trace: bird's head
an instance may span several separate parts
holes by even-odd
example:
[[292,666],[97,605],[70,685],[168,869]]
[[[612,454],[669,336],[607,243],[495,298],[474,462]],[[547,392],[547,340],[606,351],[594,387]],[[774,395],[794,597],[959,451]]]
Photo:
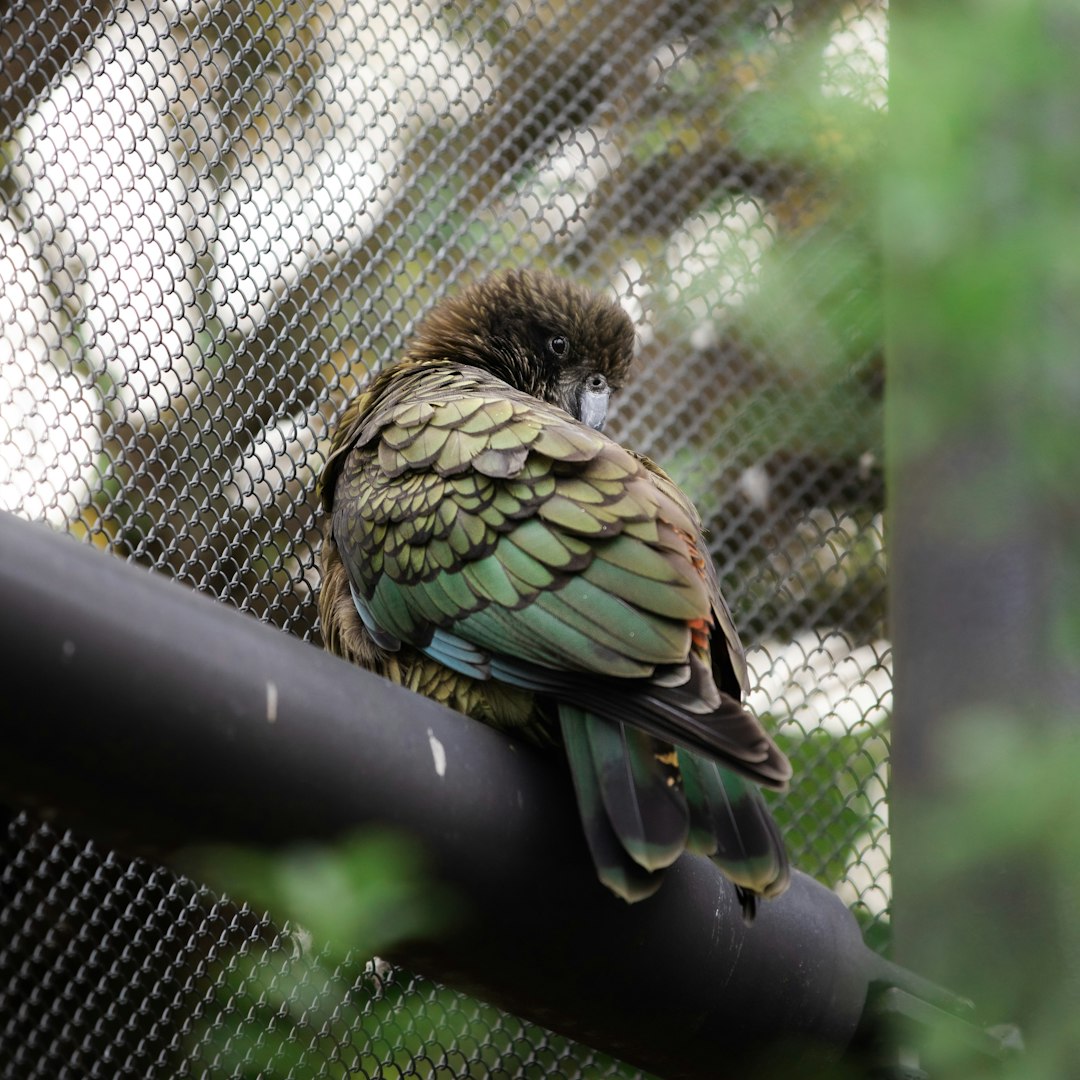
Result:
[[484,369],[525,393],[558,406],[595,429],[603,428],[610,393],[622,386],[632,359],[635,332],[627,314],[616,304],[572,282],[547,273],[515,270],[488,277],[441,302],[422,322],[409,349],[409,359],[425,361],[448,359]]

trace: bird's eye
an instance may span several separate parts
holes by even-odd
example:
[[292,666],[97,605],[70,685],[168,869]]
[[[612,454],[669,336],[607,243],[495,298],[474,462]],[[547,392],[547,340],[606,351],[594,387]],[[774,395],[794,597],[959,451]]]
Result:
[[548,342],[548,349],[555,357],[561,357],[565,355],[569,348],[569,343],[567,337],[560,335],[553,335]]

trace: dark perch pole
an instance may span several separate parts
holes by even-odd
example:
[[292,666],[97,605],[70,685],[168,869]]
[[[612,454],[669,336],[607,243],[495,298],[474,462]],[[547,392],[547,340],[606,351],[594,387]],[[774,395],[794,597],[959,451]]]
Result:
[[363,824],[380,823],[405,829],[422,841],[438,874],[465,900],[470,917],[452,935],[402,948],[392,958],[665,1076],[742,1077],[746,1058],[784,1047],[804,1071],[842,1056],[854,1036],[873,980],[904,980],[864,946],[853,918],[833,894],[803,874],[777,902],[765,903],[753,928],[743,927],[732,889],[707,860],[684,856],[651,901],[629,907],[598,886],[581,837],[569,782],[558,759],[520,747],[494,731],[368,674],[193,592],[40,527],[0,513],[0,653],[3,657],[0,796],[112,844],[162,854],[175,845],[211,841],[276,845],[298,839],[328,839]]

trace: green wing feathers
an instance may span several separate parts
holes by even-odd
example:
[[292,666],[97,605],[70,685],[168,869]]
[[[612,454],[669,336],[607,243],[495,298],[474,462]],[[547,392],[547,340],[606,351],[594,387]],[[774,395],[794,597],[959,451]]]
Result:
[[784,757],[739,700],[746,688],[746,663],[691,504],[663,472],[557,408],[522,393],[484,372],[448,361],[402,365],[382,374],[347,411],[335,434],[320,488],[328,523],[324,578],[320,607],[327,643],[355,640],[363,628],[344,634],[342,619],[364,624],[380,645],[401,644],[391,660],[380,648],[350,648],[349,656],[420,688],[415,665],[442,666],[441,689],[456,680],[453,701],[488,723],[510,715],[485,703],[486,688],[510,687],[531,714],[508,722],[550,726],[555,705],[586,834],[601,880],[627,900],[639,899],[658,888],[661,870],[688,848],[709,855],[746,896],[779,894],[788,879],[783,847],[753,781],[782,788],[791,772]]

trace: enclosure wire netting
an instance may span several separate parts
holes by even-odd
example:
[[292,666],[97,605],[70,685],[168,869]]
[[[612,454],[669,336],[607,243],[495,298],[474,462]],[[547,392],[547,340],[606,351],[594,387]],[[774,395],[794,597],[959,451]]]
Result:
[[[887,942],[890,892],[886,789],[891,688],[882,515],[879,259],[868,192],[885,107],[887,0],[756,3],[749,0],[483,0],[432,5],[395,0],[11,0],[0,27],[0,507],[177,579],[316,644],[318,522],[313,490],[334,420],[368,374],[394,357],[422,314],[447,291],[498,266],[546,266],[610,292],[633,316],[640,340],[636,377],[618,400],[610,434],[662,463],[698,504],[751,665],[751,705],[767,720],[796,767],[792,790],[772,804],[797,866],[838,890],[878,948]],[[633,1070],[454,992],[366,958],[329,970],[291,933],[185,879],[11,814],[0,883],[0,1066],[3,1076],[606,1076]]]

